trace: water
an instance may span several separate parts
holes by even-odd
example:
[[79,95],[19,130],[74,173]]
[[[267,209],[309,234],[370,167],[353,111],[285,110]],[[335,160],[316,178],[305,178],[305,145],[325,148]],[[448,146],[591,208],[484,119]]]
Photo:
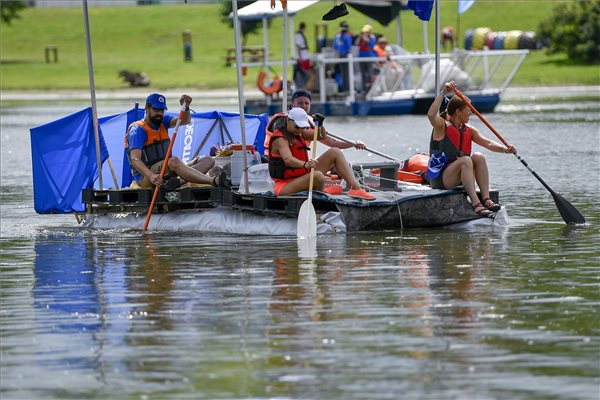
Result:
[[[231,398],[324,399],[597,399],[599,395],[599,211],[600,136],[597,104],[551,111],[530,106],[487,115],[488,119],[547,183],[579,209],[589,222],[583,227],[567,227],[562,221],[547,190],[511,155],[486,153],[492,179],[511,218],[510,226],[428,229],[321,236],[318,240],[316,259],[300,258],[295,237],[223,236],[177,233],[143,235],[135,231],[86,231],[78,228],[74,217],[34,214],[28,129],[82,108],[84,104],[61,103],[31,107],[2,107],[1,150],[1,395],[2,399],[54,398],[59,399],[218,399]],[[327,118],[325,125],[333,132],[351,139],[360,138],[371,148],[403,158],[426,149],[430,129],[424,115],[374,118]],[[100,103],[100,116],[125,110],[130,104]],[[377,159],[365,152],[345,151],[352,161],[373,161]],[[472,121],[488,137],[493,137],[479,121]]]

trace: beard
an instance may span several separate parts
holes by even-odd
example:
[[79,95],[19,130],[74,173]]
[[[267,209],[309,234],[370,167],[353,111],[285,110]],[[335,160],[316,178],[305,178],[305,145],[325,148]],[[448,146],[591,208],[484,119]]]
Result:
[[156,125],[160,125],[163,120],[163,116],[161,115],[153,115],[152,117],[151,115],[149,119],[152,124]]

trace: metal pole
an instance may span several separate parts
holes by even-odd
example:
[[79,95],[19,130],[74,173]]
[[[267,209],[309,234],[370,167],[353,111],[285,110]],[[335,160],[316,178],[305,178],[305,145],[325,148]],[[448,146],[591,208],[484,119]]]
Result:
[[429,54],[430,53],[428,45],[428,37],[427,26],[427,22],[423,21],[422,24],[423,44],[423,51],[425,54]]
[[288,16],[287,7],[283,7],[283,48],[282,50],[283,54],[282,93],[282,112],[285,112],[287,108],[287,100],[288,96],[287,92],[288,70],[288,37],[289,33],[288,28]]
[[[91,48],[91,37],[89,25],[88,10],[87,0],[83,0],[84,23],[86,35],[86,43],[88,67],[90,86],[90,91],[92,107],[93,126],[95,139],[98,173],[99,189],[103,191],[102,161],[101,159],[98,120],[95,87],[92,53]],[[110,156],[107,160],[115,187],[118,191],[119,187],[117,178],[113,168]]]
[[434,98],[440,89],[440,39],[439,41],[440,35],[440,0],[435,0],[436,13],[435,22],[435,85]]
[[[268,33],[268,22],[266,17],[262,17],[263,32],[264,54],[264,64],[266,73],[268,78],[270,78],[269,57]],[[271,96],[266,96],[266,101],[267,105],[271,105]],[[237,14],[237,9],[234,16],[235,18]],[[236,3],[237,5],[237,0]]]
[[401,14],[399,10],[396,20],[396,31],[397,43],[401,48],[402,46],[402,41],[401,18]]
[[[247,171],[248,166],[247,163],[246,135],[245,130],[244,105],[245,103],[243,87],[241,48],[240,37],[240,30],[238,14],[237,0],[232,0],[232,4],[234,21],[235,45],[237,78],[239,105],[240,122],[242,146],[243,162],[243,171]],[[245,174],[245,181],[246,195],[248,192],[248,174]],[[265,41],[265,62],[267,61],[268,53]]]
[[102,164],[100,152],[100,145],[98,125],[96,101],[94,76],[92,56],[89,24],[87,0],[83,0],[84,21],[86,36],[86,43],[88,67],[92,108],[94,133],[95,137],[96,151],[97,165],[98,169],[99,189],[103,190]]

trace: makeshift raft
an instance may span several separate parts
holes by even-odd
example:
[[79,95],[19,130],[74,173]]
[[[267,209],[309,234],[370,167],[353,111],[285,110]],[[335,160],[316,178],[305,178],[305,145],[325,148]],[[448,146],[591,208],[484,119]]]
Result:
[[[321,223],[331,224],[330,229],[322,228],[319,232],[336,231],[372,231],[445,226],[488,217],[483,217],[475,213],[463,189],[437,190],[421,185],[399,183],[398,191],[372,191],[377,199],[370,201],[353,198],[345,194],[331,195],[320,192],[313,192],[313,204]],[[150,230],[206,230],[201,226],[208,223],[212,231],[232,233],[227,219],[235,220],[235,233],[250,233],[239,224],[248,223],[238,219],[240,214],[255,216],[251,223],[265,225],[259,231],[265,234],[278,234],[278,229],[271,226],[273,222],[284,224],[286,233],[288,224],[295,226],[300,207],[307,198],[306,192],[293,196],[276,196],[271,193],[244,194],[237,191],[206,186],[185,188],[169,191],[160,190],[150,226]],[[81,195],[86,206],[85,225],[89,227],[120,228],[140,229],[152,198],[152,189],[101,190],[85,189]],[[219,218],[226,218],[218,222],[213,220],[215,214],[207,212],[219,208]],[[498,192],[493,190],[490,194],[494,201],[498,202]],[[179,226],[170,228],[168,221]],[[256,217],[263,218],[263,223],[257,222]],[[227,214],[223,209],[233,211]]]

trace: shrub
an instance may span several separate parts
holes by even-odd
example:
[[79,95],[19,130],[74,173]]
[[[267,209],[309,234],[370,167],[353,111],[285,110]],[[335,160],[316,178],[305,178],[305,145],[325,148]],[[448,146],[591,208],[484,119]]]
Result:
[[550,43],[548,54],[566,53],[570,60],[577,62],[594,63],[600,63],[600,23],[600,0],[577,0],[562,3],[555,7],[551,16],[540,23],[539,32],[542,40]]

